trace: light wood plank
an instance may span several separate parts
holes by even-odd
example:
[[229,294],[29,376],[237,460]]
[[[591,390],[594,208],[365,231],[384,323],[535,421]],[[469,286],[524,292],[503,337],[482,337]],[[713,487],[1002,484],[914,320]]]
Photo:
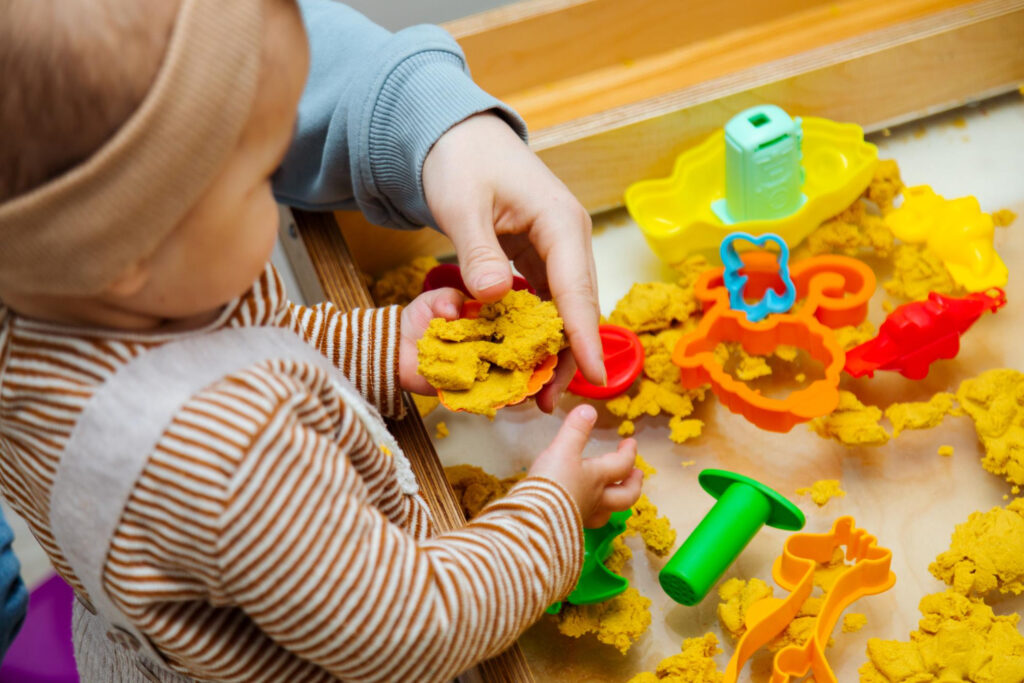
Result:
[[638,180],[667,174],[676,155],[749,106],[766,102],[776,103],[794,115],[816,115],[843,121],[854,121],[871,131],[1016,88],[1024,79],[1024,0],[986,0],[853,38],[696,85],[669,94],[535,132],[530,144],[592,213],[621,205],[624,188]]
[[544,87],[557,81],[625,62],[632,61],[816,7],[825,8],[842,4],[833,0],[776,0],[760,2],[744,0],[585,0],[536,0],[532,2],[519,3],[446,24],[446,28],[457,38],[465,51],[475,80],[484,88],[500,97],[532,87]]
[[[741,23],[724,33],[709,32],[698,40],[681,41],[662,51],[641,59],[623,61],[554,82],[550,82],[508,94],[504,99],[523,116],[532,130],[537,130],[669,93],[793,55],[967,4],[967,0],[852,0],[775,16],[746,27]],[[603,51],[604,45],[589,42],[595,51]]]

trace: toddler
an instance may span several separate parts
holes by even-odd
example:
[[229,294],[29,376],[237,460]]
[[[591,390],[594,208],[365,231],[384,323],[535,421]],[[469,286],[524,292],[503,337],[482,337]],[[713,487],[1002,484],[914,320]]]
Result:
[[[551,604],[572,591],[582,562],[582,525],[598,525],[639,496],[640,473],[633,469],[635,442],[623,441],[616,452],[583,461],[580,456],[597,414],[589,405],[572,410],[552,444],[536,458],[527,478],[461,530],[436,535],[408,464],[378,415],[401,417],[400,389],[430,392],[416,368],[416,341],[432,317],[455,318],[461,301],[454,289],[428,292],[407,307],[343,312],[326,303],[311,307],[290,304],[268,259],[278,224],[270,180],[288,151],[309,60],[302,17],[294,0],[109,0],[60,3],[70,17],[45,16],[46,3],[30,0],[0,10],[0,72],[5,88],[0,124],[20,119],[28,134],[4,134],[0,185],[0,484],[76,595],[74,638],[82,680],[443,680],[506,647]],[[459,159],[448,141],[478,132],[500,149],[513,130],[493,113],[480,113],[449,131],[429,152],[447,163]],[[352,182],[383,189],[377,207],[385,213],[423,204],[422,192],[403,203],[376,177]],[[80,61],[74,78],[45,60],[55,54]],[[387,106],[388,89],[379,87],[370,108]],[[68,111],[40,109],[47,97]]]

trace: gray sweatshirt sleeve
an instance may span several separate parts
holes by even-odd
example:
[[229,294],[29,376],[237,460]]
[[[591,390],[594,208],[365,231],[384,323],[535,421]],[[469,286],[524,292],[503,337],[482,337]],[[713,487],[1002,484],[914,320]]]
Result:
[[422,165],[433,143],[452,126],[475,113],[491,110],[503,117],[525,141],[527,127],[516,113],[475,85],[469,76],[462,51],[452,37],[439,27],[423,25],[391,33],[351,9],[332,0],[299,0],[311,48],[311,68],[299,106],[296,135],[274,181],[275,194],[280,202],[309,210],[360,209],[372,223],[401,229],[435,224],[423,196]]

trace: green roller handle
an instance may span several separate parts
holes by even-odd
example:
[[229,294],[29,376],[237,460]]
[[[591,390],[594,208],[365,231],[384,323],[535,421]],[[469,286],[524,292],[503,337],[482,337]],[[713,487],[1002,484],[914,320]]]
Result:
[[705,470],[700,473],[699,480],[705,490],[718,499],[716,503],[659,573],[659,581],[666,593],[675,601],[685,605],[694,605],[700,602],[758,532],[766,524],[779,528],[797,530],[802,528],[805,521],[802,512],[778,493],[756,481],[741,475],[721,470]]

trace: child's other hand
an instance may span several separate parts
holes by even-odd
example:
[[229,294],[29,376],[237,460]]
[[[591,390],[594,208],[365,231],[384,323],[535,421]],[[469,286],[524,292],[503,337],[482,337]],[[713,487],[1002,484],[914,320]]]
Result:
[[527,475],[547,478],[563,486],[574,497],[585,527],[596,528],[606,524],[611,513],[631,507],[639,498],[643,473],[634,467],[636,456],[636,443],[632,438],[621,441],[617,451],[592,458],[582,459],[581,454],[596,420],[596,411],[592,406],[584,404],[575,408],[569,413],[554,440],[538,457]]
[[[605,376],[602,348],[598,331],[599,316],[596,273],[592,253],[590,216],[567,188],[499,117],[484,113],[469,118],[449,129],[433,146],[423,164],[423,182],[426,201],[440,229],[453,241],[466,285],[475,298],[487,302],[498,300],[508,292],[513,282],[509,259],[543,297],[552,297],[563,319],[572,354],[585,377],[594,384],[604,384]],[[537,396],[537,404],[549,413],[574,372],[573,363],[561,362],[558,377]]]
[[460,291],[450,288],[442,288],[422,293],[402,310],[401,317],[399,356],[399,383],[404,390],[425,395],[432,395],[437,392],[418,372],[418,352],[417,343],[424,333],[432,319],[441,318],[452,320],[458,318],[464,297]]

